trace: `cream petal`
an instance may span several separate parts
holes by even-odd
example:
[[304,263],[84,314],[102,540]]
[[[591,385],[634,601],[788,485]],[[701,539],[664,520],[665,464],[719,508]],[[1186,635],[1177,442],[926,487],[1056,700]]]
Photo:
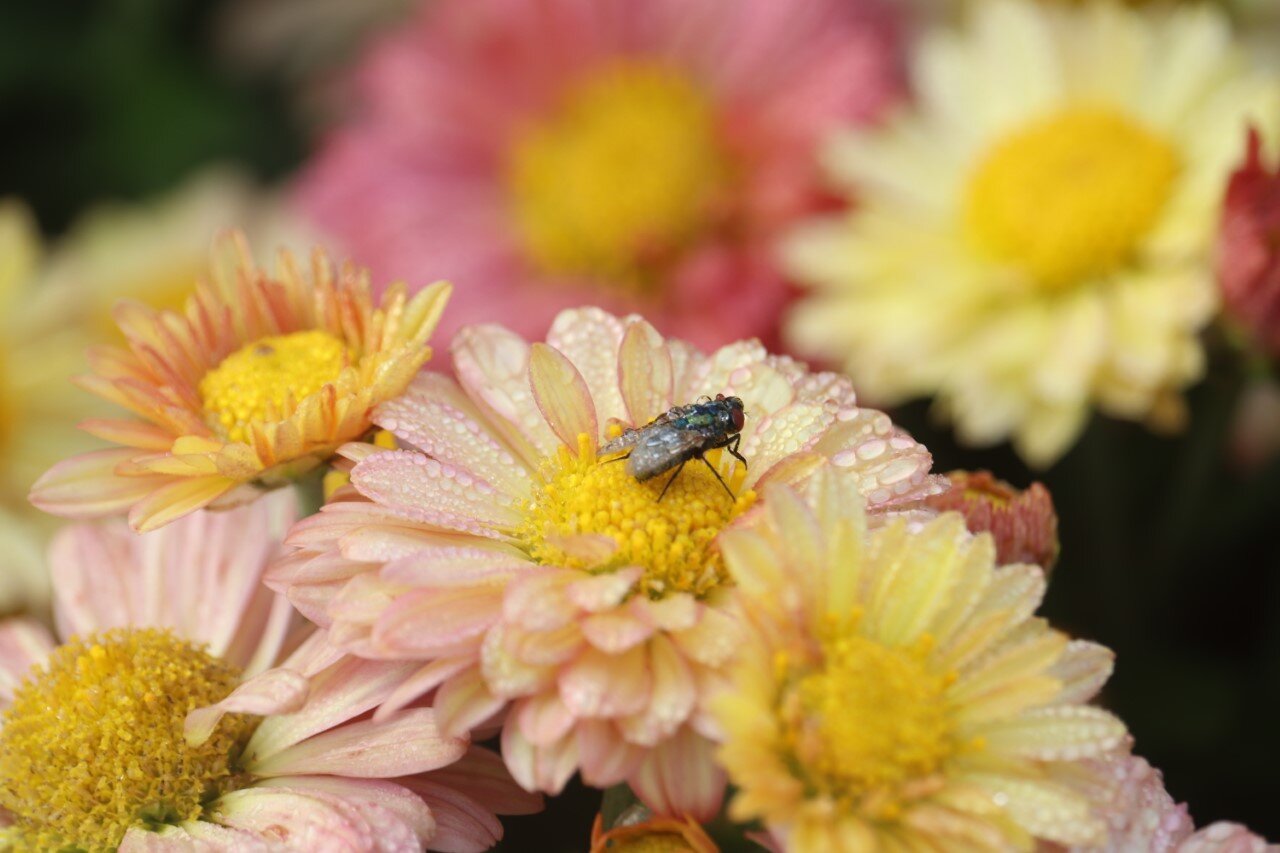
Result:
[[396,509],[401,517],[451,530],[482,536],[495,536],[518,525],[521,517],[512,504],[513,499],[466,471],[440,462],[413,451],[385,451],[363,460],[351,471],[351,482],[365,497]]
[[546,342],[566,357],[582,376],[601,419],[624,416],[623,400],[619,390],[619,349],[624,336],[624,322],[628,325],[635,321],[630,318],[624,321],[596,307],[563,310],[554,319],[546,337]]
[[650,810],[659,815],[681,816],[686,815],[699,822],[709,822],[719,811],[726,783],[725,775],[715,761],[713,744],[685,727],[660,746],[648,752],[639,769],[627,780],[632,789]]
[[616,610],[592,615],[584,619],[581,624],[582,635],[590,643],[598,649],[606,653],[617,654],[632,648],[648,639],[653,633],[653,628],[648,622],[621,611]]
[[295,712],[304,705],[310,688],[308,680],[299,673],[288,669],[279,668],[266,671],[240,685],[224,699],[216,704],[192,710],[184,721],[184,733],[188,743],[197,745],[205,743],[226,713],[242,713],[263,716]]
[[1016,717],[976,729],[992,750],[998,753],[1016,755],[1040,761],[1073,761],[1096,757],[1115,750],[1125,742],[1127,734],[1124,724],[1103,709],[1078,706],[1058,706],[1031,710]]
[[1100,644],[1082,640],[1072,640],[1057,663],[1047,673],[1063,682],[1063,687],[1056,700],[1058,704],[1071,705],[1087,702],[1094,698],[1102,686],[1110,677],[1114,669],[1115,653]]
[[220,851],[233,851],[237,853],[270,853],[272,846],[266,839],[246,831],[234,829],[203,821],[189,821],[176,826],[163,826],[158,832],[134,827],[128,831],[117,849],[122,853],[216,853]]
[[[554,670],[549,665],[532,663],[520,655],[513,653],[507,642],[509,628],[498,624],[486,635],[481,650],[481,673],[489,689],[496,695],[509,698],[530,694],[548,685],[554,677]],[[516,649],[521,652],[529,652],[542,642],[547,635],[531,632],[524,635],[524,640]],[[550,641],[558,639],[553,636]]]
[[550,631],[566,625],[576,617],[578,611],[566,593],[567,588],[581,577],[581,573],[550,569],[530,573],[508,585],[505,592],[503,606],[503,617],[510,622],[534,631]]
[[648,323],[642,320],[634,320],[627,325],[618,350],[617,383],[629,422],[633,425],[644,425],[671,407],[674,380],[671,356],[661,335]]
[[21,617],[0,621],[0,710],[11,702],[15,690],[22,682],[33,666],[43,661],[56,645],[55,641],[44,626],[32,619]]
[[1105,824],[1092,814],[1088,801],[1068,789],[1050,782],[982,774],[971,774],[967,777],[973,782],[989,790],[1016,823],[1039,838],[1068,845],[1089,845],[1098,843],[1106,836]]
[[456,334],[451,347],[457,376],[465,392],[481,409],[490,413],[494,427],[499,430],[507,443],[521,455],[532,471],[543,457],[553,454],[558,443],[546,420],[539,412],[534,402],[528,379],[530,352],[529,344],[512,332],[494,325],[465,327]]
[[433,770],[448,765],[462,756],[468,747],[466,739],[445,737],[437,727],[434,710],[425,708],[415,708],[398,712],[380,721],[368,720],[354,722],[319,734],[255,762],[246,768],[256,775],[263,777],[317,774],[369,778],[390,778]]
[[592,575],[582,574],[580,579],[567,586],[565,591],[570,601],[579,608],[590,613],[598,613],[618,606],[644,573],[640,567],[630,566],[606,574]]
[[734,653],[742,638],[742,629],[734,618],[721,610],[711,607],[704,607],[698,624],[687,630],[672,632],[671,635],[685,656],[707,667],[715,668],[724,665]]
[[633,597],[627,605],[631,611],[656,629],[666,631],[680,631],[689,629],[695,625],[699,616],[699,603],[690,593],[675,593],[657,601],[641,596]]
[[132,459],[139,452],[131,448],[94,451],[59,462],[42,475],[32,487],[29,501],[37,507],[52,514],[75,518],[92,518],[124,512],[140,500],[172,481],[168,475],[121,476],[114,473],[117,466]]
[[534,399],[548,424],[564,446],[576,452],[579,435],[587,435],[593,450],[599,438],[599,431],[596,408],[585,380],[571,361],[556,349],[545,344],[535,343],[531,348],[529,366],[529,380]]
[[648,703],[651,693],[651,679],[648,667],[648,652],[644,646],[638,646],[622,654],[612,655],[588,647],[559,674],[559,690],[562,701],[577,717],[617,717],[637,713]]

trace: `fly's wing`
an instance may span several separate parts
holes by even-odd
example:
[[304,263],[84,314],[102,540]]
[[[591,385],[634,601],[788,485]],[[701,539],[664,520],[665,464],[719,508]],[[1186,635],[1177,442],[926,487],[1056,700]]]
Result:
[[597,456],[605,456],[621,452],[633,447],[641,438],[645,430],[641,429],[628,429],[616,438],[600,446],[597,451]]
[[627,461],[627,471],[638,480],[643,481],[671,469],[689,458],[699,450],[703,443],[703,437],[695,430],[678,428],[670,425],[645,430],[642,440],[636,443]]

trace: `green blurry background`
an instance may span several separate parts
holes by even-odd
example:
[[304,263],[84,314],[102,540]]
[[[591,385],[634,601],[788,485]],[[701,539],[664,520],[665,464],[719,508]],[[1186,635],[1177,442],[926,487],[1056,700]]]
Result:
[[[1280,812],[1275,807],[1280,730],[1275,721],[1280,699],[1280,462],[1245,475],[1231,471],[1223,451],[1229,418],[1242,383],[1232,365],[1220,363],[1191,395],[1193,419],[1186,435],[1160,439],[1133,425],[1097,421],[1069,456],[1042,478],[1050,488],[1060,511],[1064,555],[1053,577],[1044,615],[1074,634],[1098,640],[1118,652],[1118,667],[1103,699],[1130,724],[1139,752],[1164,771],[1171,794],[1190,803],[1197,824],[1223,819],[1242,821],[1271,838],[1280,838]],[[265,182],[283,179],[306,155],[316,87],[355,45],[357,33],[404,4],[389,2],[355,22],[338,22],[323,45],[322,57],[284,50],[282,61],[250,63],[235,47],[236,34],[253,33],[250,1],[235,8],[210,0],[63,0],[0,4],[0,194],[26,198],[47,235],[58,236],[86,206],[105,200],[142,200],[171,188],[203,164],[231,161]],[[504,849],[582,850],[597,797],[575,786],[544,815],[512,821]],[[965,451],[932,424],[925,406],[915,406],[894,414],[935,452],[938,470],[987,468],[1022,487],[1035,477],[1010,453]],[[305,0],[280,0],[259,5],[305,10]],[[314,14],[331,13],[335,4],[317,3]]]

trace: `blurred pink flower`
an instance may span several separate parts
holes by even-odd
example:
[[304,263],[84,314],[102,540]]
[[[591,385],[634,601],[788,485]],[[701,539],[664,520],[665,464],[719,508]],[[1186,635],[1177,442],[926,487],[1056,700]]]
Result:
[[998,564],[1029,563],[1038,565],[1048,574],[1057,561],[1060,548],[1058,533],[1058,519],[1049,490],[1038,481],[1023,491],[997,479],[988,471],[969,471],[957,470],[946,475],[952,487],[946,491],[930,497],[926,502],[929,507],[940,512],[955,511],[964,516],[967,528],[974,533],[990,532],[995,540]]
[[261,585],[263,569],[279,551],[281,534],[293,517],[291,491],[284,490],[243,508],[219,513],[199,511],[155,533],[136,535],[122,522],[68,527],[54,543],[51,559],[59,642],[37,623],[19,618],[0,625],[0,808],[0,837],[26,850],[63,848],[142,850],[315,850],[318,840],[342,850],[485,850],[502,836],[496,814],[535,811],[539,802],[512,784],[497,756],[439,732],[431,709],[411,708],[376,723],[361,717],[387,697],[413,666],[347,658],[315,631],[302,635],[290,604]]
[[708,347],[752,335],[771,342],[790,289],[773,264],[773,239],[783,225],[829,202],[819,190],[814,144],[832,125],[875,120],[902,92],[896,20],[883,0],[603,0],[587,4],[573,0],[441,0],[423,4],[417,19],[375,45],[358,70],[358,101],[299,181],[298,200],[320,225],[373,265],[378,275],[416,280],[424,274],[450,277],[460,285],[443,329],[447,335],[466,323],[497,320],[525,335],[541,337],[558,309],[584,303],[643,312],[663,331]]
[[1231,177],[1227,190],[1219,243],[1218,270],[1221,291],[1227,313],[1247,331],[1256,346],[1271,356],[1280,358],[1280,172],[1268,168],[1263,161],[1262,138],[1256,129],[1249,132],[1245,162]]
[[1108,825],[1109,835],[1106,844],[1093,847],[1072,848],[1072,853],[1129,853],[1136,850],[1145,853],[1264,853],[1275,848],[1240,824],[1221,822],[1211,824],[1197,831],[1185,804],[1177,804],[1165,789],[1162,774],[1145,760],[1125,751],[1113,757],[1088,761],[1088,780],[1081,783]]
[[[725,780],[711,757],[716,729],[704,706],[739,641],[739,623],[725,593],[730,584],[718,551],[719,533],[751,512],[762,483],[802,481],[825,464],[848,472],[876,518],[914,507],[939,488],[929,453],[881,413],[859,407],[848,380],[769,353],[756,342],[739,342],[705,355],[682,341],[662,338],[642,319],[580,308],[559,314],[545,342],[531,344],[500,326],[470,326],[454,339],[456,379],[424,371],[403,398],[377,408],[374,418],[405,450],[350,444],[340,451],[356,461],[350,484],[316,515],[297,524],[287,540],[300,549],[274,566],[267,578],[344,648],[366,657],[418,661],[422,667],[378,713],[382,715],[431,691],[445,733],[463,733],[490,720],[503,720],[502,755],[515,778],[528,789],[558,793],[576,769],[597,788],[626,781],[656,813],[710,819],[719,807]],[[663,496],[669,473],[641,482],[624,465],[597,458],[597,447],[624,427],[641,426],[673,406],[721,393],[740,397],[747,411],[740,446],[750,468],[718,449],[686,466]]]

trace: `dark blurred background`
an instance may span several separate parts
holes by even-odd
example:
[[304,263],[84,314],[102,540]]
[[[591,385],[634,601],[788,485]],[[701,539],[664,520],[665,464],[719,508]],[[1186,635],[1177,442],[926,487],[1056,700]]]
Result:
[[[1063,630],[1102,642],[1118,652],[1118,667],[1103,700],[1123,717],[1136,737],[1137,751],[1163,770],[1173,797],[1189,802],[1197,824],[1234,819],[1273,839],[1280,837],[1275,764],[1280,748],[1274,710],[1280,703],[1280,465],[1275,460],[1245,476],[1234,472],[1225,457],[1226,435],[1241,382],[1236,366],[1221,362],[1190,395],[1193,418],[1185,435],[1161,439],[1134,425],[1096,421],[1076,448],[1048,473],[1032,474],[1007,450],[976,452],[958,447],[948,432],[934,428],[924,404],[896,412],[896,417],[934,452],[938,470],[987,468],[1020,487],[1039,477],[1049,486],[1060,511],[1063,550],[1043,613]],[[202,165],[231,161],[264,182],[285,178],[308,151],[309,93],[299,89],[300,69],[307,70],[312,86],[323,86],[327,68],[295,53],[284,63],[251,63],[229,43],[254,31],[246,7],[206,0],[61,0],[0,3],[0,196],[17,195],[30,202],[46,235],[57,236],[87,207],[102,200],[141,200],[170,189]],[[543,815],[511,821],[504,849],[583,850],[597,797],[576,786]],[[334,22],[342,38],[332,39],[324,60],[337,66],[372,22],[367,14],[359,23]],[[270,4],[278,13],[290,0]]]

